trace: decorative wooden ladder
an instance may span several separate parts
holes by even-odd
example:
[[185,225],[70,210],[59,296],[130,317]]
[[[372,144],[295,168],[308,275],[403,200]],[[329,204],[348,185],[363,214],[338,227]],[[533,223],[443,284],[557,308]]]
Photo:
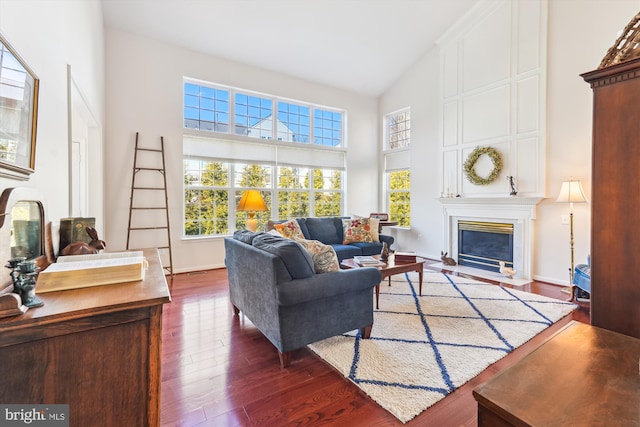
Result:
[[[136,131],[129,214],[126,250],[131,249],[132,233],[136,236],[136,243],[145,242],[132,249],[140,249],[144,247],[155,247],[159,250],[163,267],[171,276],[173,282],[173,269],[168,201],[164,147],[164,141],[161,135],[160,140],[160,149],[154,148],[144,148],[139,146],[139,133]],[[163,234],[157,234],[157,230],[166,230],[166,238]],[[162,182],[157,178],[157,171],[162,175]],[[161,158],[162,167],[156,166],[160,163],[159,158]],[[157,213],[164,210],[164,216]],[[141,195],[147,196],[142,200]],[[165,256],[164,251],[169,252]]]

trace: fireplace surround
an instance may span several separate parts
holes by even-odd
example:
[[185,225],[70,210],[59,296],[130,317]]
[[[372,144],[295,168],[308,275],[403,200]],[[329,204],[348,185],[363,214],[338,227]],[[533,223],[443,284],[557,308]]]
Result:
[[534,229],[537,204],[544,199],[540,197],[527,197],[511,196],[509,197],[468,197],[440,198],[439,202],[443,205],[444,223],[444,249],[455,258],[458,253],[458,221],[467,221],[490,222],[505,224],[511,224],[513,228],[513,268],[517,271],[516,278],[531,279],[533,261]]

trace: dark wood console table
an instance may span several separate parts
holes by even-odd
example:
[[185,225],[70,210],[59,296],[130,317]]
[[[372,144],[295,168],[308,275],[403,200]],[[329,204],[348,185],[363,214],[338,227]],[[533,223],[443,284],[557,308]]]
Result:
[[472,392],[478,403],[478,427],[529,426],[636,426],[640,425],[640,414],[638,407],[640,400],[640,340],[632,337],[577,322],[571,322],[542,345],[522,360]]
[[162,307],[171,300],[157,249],[144,249],[144,255],[149,263],[144,280],[140,281],[47,293],[38,296],[46,303],[43,307],[29,309],[24,315],[0,319],[0,402],[32,404],[69,404],[70,426],[159,426]]

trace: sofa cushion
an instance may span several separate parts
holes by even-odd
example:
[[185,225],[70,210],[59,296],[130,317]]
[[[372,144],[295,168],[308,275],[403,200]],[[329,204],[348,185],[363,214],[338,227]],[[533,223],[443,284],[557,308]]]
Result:
[[253,246],[277,256],[281,258],[290,275],[294,279],[299,279],[309,277],[315,274],[313,260],[309,254],[300,244],[293,240],[276,236],[266,233],[262,233],[253,238]]
[[359,255],[362,255],[362,250],[354,245],[333,244],[332,246],[336,253],[339,261]]
[[287,238],[291,238],[304,239],[304,236],[298,223],[295,219],[294,219],[278,224],[274,224],[274,229],[278,231],[281,235]]
[[368,218],[364,219],[347,219],[343,220],[343,243],[346,244],[357,242],[374,242],[371,233],[371,226]]
[[251,245],[253,241],[253,239],[258,235],[263,233],[261,232],[254,232],[249,230],[243,229],[239,230],[236,230],[233,235],[233,238],[247,244]]
[[381,253],[383,244],[379,242],[366,243],[362,243],[358,242],[359,243],[352,243],[348,246],[354,246],[360,249],[363,255],[378,255]]
[[306,218],[305,223],[309,236],[309,240],[317,240],[328,245],[334,244],[343,243],[337,227],[341,227],[341,221],[334,218]]
[[296,239],[309,253],[313,260],[315,273],[324,273],[341,270],[338,260],[335,250],[330,245],[326,245],[321,242],[316,240]]

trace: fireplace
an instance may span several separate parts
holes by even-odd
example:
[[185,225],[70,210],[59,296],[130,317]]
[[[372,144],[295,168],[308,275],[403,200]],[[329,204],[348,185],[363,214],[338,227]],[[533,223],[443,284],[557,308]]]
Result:
[[[516,277],[522,279],[531,279],[532,275],[534,236],[534,228],[536,216],[536,206],[544,198],[538,197],[468,197],[440,198],[439,202],[443,205],[444,221],[444,236],[443,249],[455,258],[460,253],[459,246],[459,222],[472,222],[506,224],[512,227],[511,242],[511,264],[505,264],[517,271]],[[478,265],[474,265],[475,268],[483,268]]]
[[499,272],[499,261],[504,262],[507,267],[513,267],[514,231],[514,225],[510,223],[501,223],[482,221],[472,221],[460,220],[458,223],[458,264],[496,272]]

